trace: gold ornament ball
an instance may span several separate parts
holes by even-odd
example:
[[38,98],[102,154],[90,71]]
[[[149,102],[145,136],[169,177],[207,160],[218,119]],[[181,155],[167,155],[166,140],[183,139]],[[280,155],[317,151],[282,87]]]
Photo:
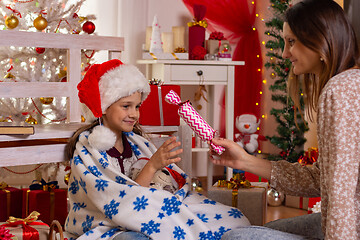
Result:
[[52,103],[53,101],[53,97],[41,97],[40,100],[41,103],[44,104],[48,105]]
[[38,30],[40,31],[45,29],[46,28],[48,24],[47,20],[43,17],[41,16],[43,15],[39,15],[34,21],[33,24],[34,22],[34,27]]
[[37,124],[38,124],[37,120],[30,115],[25,121],[26,122],[30,124],[36,125]]
[[4,79],[15,79],[15,76],[11,73],[10,72],[8,73],[4,76]]
[[5,24],[7,28],[12,29],[16,28],[18,26],[19,22],[18,18],[16,16],[12,15],[8,17],[7,17],[5,21]]

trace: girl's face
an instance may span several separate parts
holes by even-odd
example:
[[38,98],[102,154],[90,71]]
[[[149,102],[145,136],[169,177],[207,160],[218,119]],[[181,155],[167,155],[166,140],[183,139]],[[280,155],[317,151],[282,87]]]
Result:
[[109,128],[115,132],[128,132],[132,131],[135,124],[139,118],[139,109],[141,102],[141,93],[137,92],[129,96],[121,98],[116,102],[109,106],[106,110],[103,116],[103,121],[105,126]]
[[291,30],[289,25],[285,22],[283,26],[283,36],[285,43],[284,49],[282,57],[288,59],[292,62],[293,70],[294,74],[298,75],[308,73],[312,73],[318,75],[321,73],[322,65],[320,59],[320,55],[302,44],[296,37]]

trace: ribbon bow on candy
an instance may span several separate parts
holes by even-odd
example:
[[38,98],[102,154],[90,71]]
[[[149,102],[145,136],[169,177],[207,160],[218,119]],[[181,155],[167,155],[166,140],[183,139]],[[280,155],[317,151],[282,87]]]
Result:
[[192,106],[190,101],[182,102],[179,96],[173,90],[169,90],[171,91],[165,96],[165,100],[169,103],[174,104],[179,106],[178,114],[192,129],[203,141],[210,141],[211,143],[211,147],[220,155],[225,150],[222,146],[218,146],[212,143],[211,141],[214,137],[216,132],[198,113]]
[[34,180],[32,184],[29,186],[30,190],[39,190],[48,191],[50,192],[54,190],[59,188],[58,183],[57,181],[52,181],[47,183],[45,180],[41,179],[41,181],[39,182],[36,180]]
[[0,226],[9,227],[15,227],[19,225],[22,225],[23,231],[23,240],[39,239],[39,232],[34,228],[29,225],[41,225],[48,226],[47,224],[40,222],[35,222],[40,214],[39,212],[33,211],[29,216],[24,219],[16,218],[11,216],[7,221],[7,223]]

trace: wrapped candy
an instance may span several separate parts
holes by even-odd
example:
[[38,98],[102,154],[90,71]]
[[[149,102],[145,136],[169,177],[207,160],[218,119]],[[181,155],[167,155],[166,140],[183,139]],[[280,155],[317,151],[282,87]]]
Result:
[[172,90],[165,96],[165,100],[170,103],[178,105],[179,107],[178,113],[180,116],[192,129],[203,141],[209,141],[211,142],[211,146],[218,154],[222,154],[225,149],[223,147],[215,145],[211,141],[214,137],[216,131],[204,120],[192,106],[190,101],[182,102],[179,96]]

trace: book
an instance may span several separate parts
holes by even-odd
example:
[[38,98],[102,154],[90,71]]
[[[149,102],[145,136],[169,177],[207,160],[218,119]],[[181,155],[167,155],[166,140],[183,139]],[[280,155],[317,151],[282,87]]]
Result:
[[5,122],[1,122],[0,125],[0,135],[33,135],[35,131],[34,130],[34,126],[27,124],[18,124]]

